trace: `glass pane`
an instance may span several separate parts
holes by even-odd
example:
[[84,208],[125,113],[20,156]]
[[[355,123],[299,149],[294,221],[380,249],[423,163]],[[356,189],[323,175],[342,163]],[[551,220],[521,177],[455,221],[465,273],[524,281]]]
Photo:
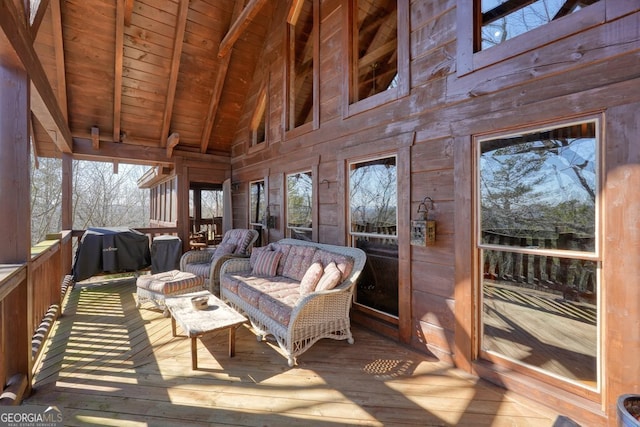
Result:
[[314,64],[314,48],[315,40],[313,6],[313,0],[305,0],[295,26],[290,29],[290,55],[291,61],[289,75],[289,130],[311,121],[313,117],[314,95],[313,86]]
[[287,227],[294,228],[306,229],[310,230],[312,226],[312,176],[311,172],[305,172],[287,175]]
[[574,125],[502,138],[481,141],[480,169],[481,223],[482,243],[531,248],[543,248],[595,252],[595,206],[597,189],[596,164],[596,127],[594,121]]
[[367,258],[366,264],[358,282],[355,298],[355,302],[385,314],[398,317],[398,257],[397,234],[397,173],[395,156],[350,165],[349,185],[350,189],[350,215],[352,238],[352,245],[365,251]]
[[261,224],[264,214],[265,206],[265,194],[264,181],[258,181],[250,183],[250,215],[249,222],[253,224]]
[[598,1],[580,2],[561,0],[515,1],[507,0],[481,0],[482,22],[482,39],[481,48],[485,49],[503,42],[507,40],[548,23],[554,20],[583,9],[583,4],[592,4]]
[[357,232],[391,235],[395,236],[397,232],[397,180],[396,161],[395,156],[351,165],[349,181],[350,187],[350,204],[351,232]]
[[598,334],[597,319],[597,263],[590,261],[522,254],[505,251],[483,250],[483,282],[482,286],[483,304],[483,325],[482,350],[495,353],[522,364],[535,367],[595,389],[597,385],[597,338]]
[[363,250],[367,256],[366,263],[358,281],[355,297],[356,302],[368,307],[397,317],[399,313],[398,294],[398,252],[397,239],[380,237],[364,236],[356,236],[354,246]]
[[396,76],[398,71],[397,54],[397,2],[386,0],[355,0],[357,15],[357,22],[354,28],[357,52],[355,52],[357,64],[355,83],[353,90],[353,103],[397,86]]

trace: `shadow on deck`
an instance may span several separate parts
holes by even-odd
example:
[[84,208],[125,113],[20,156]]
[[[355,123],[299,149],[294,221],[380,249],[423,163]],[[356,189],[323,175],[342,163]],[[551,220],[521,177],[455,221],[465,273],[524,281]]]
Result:
[[65,425],[159,425],[326,426],[349,425],[399,426],[552,426],[559,415],[484,382],[476,380],[447,365],[358,327],[354,328],[355,345],[342,341],[322,340],[299,358],[297,367],[289,368],[286,359],[270,344],[257,341],[248,327],[239,327],[236,336],[236,357],[227,357],[227,331],[206,336],[198,345],[199,370],[192,372],[189,340],[182,336],[172,337],[170,321],[157,310],[135,308],[135,282],[131,279],[83,286],[79,284],[69,293],[62,315],[55,326],[40,361],[32,395],[25,404],[54,405],[62,410]]

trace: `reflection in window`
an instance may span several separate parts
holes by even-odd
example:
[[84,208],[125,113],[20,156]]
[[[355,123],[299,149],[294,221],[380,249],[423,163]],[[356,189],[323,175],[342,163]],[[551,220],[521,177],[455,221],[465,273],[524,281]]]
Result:
[[255,181],[250,183],[250,214],[249,223],[253,225],[261,225],[264,216],[265,208],[265,199],[266,201],[265,192],[265,186],[264,181]]
[[482,17],[481,37],[480,48],[483,50],[531,30],[544,25],[552,21],[580,10],[587,6],[598,2],[600,0],[579,0],[575,1],[557,0],[508,1],[503,0],[479,0]]
[[314,0],[304,0],[297,21],[289,26],[288,41],[289,52],[287,76],[288,80],[288,112],[287,129],[290,130],[309,122],[313,121],[314,105],[314,72],[317,31],[314,18]]
[[356,303],[388,316],[397,317],[399,312],[398,299],[398,256],[397,233],[397,170],[395,157],[389,157],[349,164],[349,204],[351,244],[364,250],[367,254],[366,264],[358,282],[355,299]]
[[265,142],[266,140],[266,103],[267,99],[265,90],[262,90],[258,98],[256,109],[254,112],[254,115],[251,122],[250,128],[252,132],[252,146],[255,146]]
[[595,252],[596,153],[595,122],[581,124],[544,131],[482,141],[480,163],[481,225],[483,242],[489,243],[497,236],[503,236],[499,244],[507,246],[536,247]]
[[596,230],[598,181],[597,124],[594,120],[581,123],[480,141],[479,160],[479,180],[480,236],[482,291],[483,300],[481,349],[485,356],[497,355],[520,364],[534,367],[594,390],[598,388],[598,262]]
[[288,237],[311,241],[312,239],[312,207],[313,203],[312,194],[312,172],[302,172],[293,174],[287,175],[287,231]]
[[398,70],[397,39],[398,29],[397,0],[353,0],[354,19],[353,32],[353,53],[355,68],[353,72],[351,88],[351,102],[355,102],[396,87]]

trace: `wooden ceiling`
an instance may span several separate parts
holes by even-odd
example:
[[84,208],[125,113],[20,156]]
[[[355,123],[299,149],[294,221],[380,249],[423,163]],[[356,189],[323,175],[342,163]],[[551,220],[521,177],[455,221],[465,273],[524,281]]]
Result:
[[[72,153],[75,158],[103,158],[149,164],[170,163],[174,153],[223,159],[230,156],[232,142],[270,22],[274,2],[261,0],[32,0],[31,16],[25,12],[24,0],[5,0],[0,6],[1,44],[10,43],[24,65],[29,57],[34,64],[25,65],[32,81],[32,121],[35,151],[38,156],[57,157],[63,152]],[[7,63],[5,48],[0,53]]]

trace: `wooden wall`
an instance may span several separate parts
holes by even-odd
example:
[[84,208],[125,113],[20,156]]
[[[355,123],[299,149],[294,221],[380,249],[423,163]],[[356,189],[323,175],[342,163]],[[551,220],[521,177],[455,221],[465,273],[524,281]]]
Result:
[[[346,161],[386,153],[398,155],[400,190],[399,222],[401,314],[396,338],[421,351],[430,352],[465,369],[492,377],[475,364],[474,265],[472,201],[473,169],[472,136],[590,114],[602,114],[605,131],[603,242],[602,306],[604,379],[602,402],[580,402],[590,409],[580,411],[569,395],[527,380],[492,376],[496,381],[550,403],[549,393],[577,419],[614,425],[616,395],[640,391],[637,351],[640,346],[640,289],[636,284],[640,266],[639,208],[640,152],[638,116],[640,105],[640,13],[637,3],[603,0],[578,17],[571,16],[502,45],[474,55],[471,49],[471,2],[466,0],[411,1],[409,7],[410,95],[349,116],[345,110],[343,80],[346,31],[344,15],[346,2],[342,0],[320,1],[320,128],[301,135],[287,134],[282,127],[284,76],[283,47],[287,9],[282,1],[274,8],[270,31],[250,91],[256,94],[264,84],[268,87],[268,140],[263,149],[250,148],[250,122],[256,101],[249,97],[234,140],[231,180],[239,185],[234,193],[234,226],[247,226],[248,181],[267,178],[270,203],[282,207],[285,173],[316,167],[315,183],[328,179],[329,185],[316,184],[317,220],[314,237],[324,243],[345,244],[347,232],[345,198]],[[409,243],[407,225],[425,195],[435,200],[434,216],[438,223],[437,245],[430,247],[412,247]],[[283,221],[278,228],[269,230],[269,242],[283,237]]]

